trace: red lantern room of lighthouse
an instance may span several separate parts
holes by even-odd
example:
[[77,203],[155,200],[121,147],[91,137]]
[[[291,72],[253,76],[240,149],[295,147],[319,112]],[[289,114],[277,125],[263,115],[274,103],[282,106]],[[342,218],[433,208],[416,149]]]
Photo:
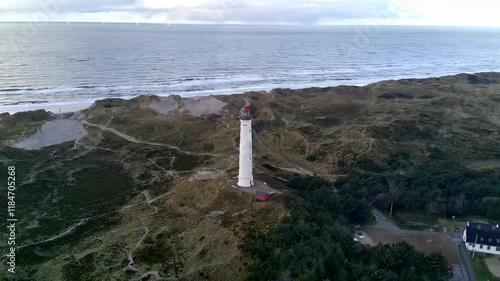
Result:
[[242,112],[246,115],[249,114],[250,110],[248,106],[245,106],[242,111],[244,111]]

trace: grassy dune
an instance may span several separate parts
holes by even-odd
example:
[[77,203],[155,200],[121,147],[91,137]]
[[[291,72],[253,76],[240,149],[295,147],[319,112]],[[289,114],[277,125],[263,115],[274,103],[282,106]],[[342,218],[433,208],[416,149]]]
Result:
[[[238,158],[239,109],[248,102],[254,117],[254,172],[286,179],[292,177],[294,169],[301,167],[328,179],[338,180],[361,174],[367,179],[353,194],[368,197],[374,202],[389,194],[388,182],[378,182],[373,178],[398,175],[403,178],[414,176],[424,167],[429,169],[497,173],[500,156],[500,73],[484,73],[475,75],[463,74],[439,78],[386,81],[360,87],[345,86],[296,90],[276,89],[269,93],[252,92],[241,95],[218,96],[210,100],[186,100],[176,96],[166,99],[142,96],[131,100],[109,99],[101,101],[83,112],[87,134],[82,139],[32,151],[10,148],[9,144],[32,134],[46,122],[61,117],[42,111],[0,116],[0,171],[13,164],[18,172],[18,187],[19,245],[30,245],[19,250],[19,262],[23,267],[17,279],[56,280],[121,280],[152,274],[184,280],[242,280],[247,276],[252,260],[240,251],[247,227],[268,229],[278,225],[287,214],[286,197],[264,204],[254,202],[251,195],[240,193],[227,186],[226,181],[237,174]],[[189,177],[199,170],[215,171],[223,177],[204,181],[190,181]],[[130,251],[138,271],[126,270]],[[1,191],[5,191],[6,173],[0,173]],[[223,215],[216,217],[206,216],[212,211],[223,211]]]

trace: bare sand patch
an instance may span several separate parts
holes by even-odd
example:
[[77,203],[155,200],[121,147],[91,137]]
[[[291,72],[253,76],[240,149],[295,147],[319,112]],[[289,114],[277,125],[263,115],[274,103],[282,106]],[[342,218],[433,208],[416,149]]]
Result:
[[150,108],[161,114],[167,114],[180,108],[182,105],[180,101],[180,96],[171,95],[167,97],[160,97],[158,101],[151,102],[148,106]]
[[209,97],[189,98],[183,99],[184,105],[184,109],[194,116],[199,116],[203,115],[216,114],[222,111],[223,107],[227,105],[227,103],[223,102],[212,96],[207,96]]
[[175,95],[171,95],[167,97],[160,97],[156,100],[151,102],[145,106],[150,108],[161,114],[167,114],[174,111],[183,112],[198,117],[204,115],[216,114],[221,112],[224,107],[228,103],[223,102],[212,96],[203,97],[183,98]]
[[70,141],[77,141],[84,137],[87,133],[82,123],[76,120],[67,120],[64,119],[60,120],[56,120],[47,122],[34,134],[12,145],[12,147],[28,150],[38,150],[42,148]]
[[485,262],[490,272],[495,276],[499,278],[500,278],[500,256],[493,256],[486,259],[485,258]]

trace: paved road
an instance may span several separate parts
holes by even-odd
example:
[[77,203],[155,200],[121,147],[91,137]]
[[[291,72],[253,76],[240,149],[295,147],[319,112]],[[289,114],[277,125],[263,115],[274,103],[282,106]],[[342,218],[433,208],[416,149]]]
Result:
[[456,249],[459,257],[461,269],[462,269],[462,276],[463,274],[465,280],[472,281],[477,281],[477,277],[476,277],[471,258],[471,254],[470,253],[466,248],[463,242],[462,241],[461,232],[454,232],[453,234],[453,238]]
[[397,233],[403,232],[406,230],[403,230],[398,227],[389,221],[388,220],[381,212],[373,208],[372,213],[376,218],[377,220],[376,224],[369,228],[371,228],[389,231]]

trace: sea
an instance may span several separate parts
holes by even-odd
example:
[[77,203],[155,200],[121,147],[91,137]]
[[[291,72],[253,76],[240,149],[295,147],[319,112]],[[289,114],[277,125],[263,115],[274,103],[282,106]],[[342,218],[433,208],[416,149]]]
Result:
[[190,97],[218,94],[229,94],[283,88],[323,87],[341,85],[364,85],[382,80],[406,78],[419,78],[488,71],[500,71],[500,28],[460,27],[373,26],[251,25],[198,25],[111,23],[35,23],[0,23],[0,113],[44,109],[59,112],[75,111],[88,107],[96,100],[106,98],[131,98],[142,94],[165,96],[173,94]]

